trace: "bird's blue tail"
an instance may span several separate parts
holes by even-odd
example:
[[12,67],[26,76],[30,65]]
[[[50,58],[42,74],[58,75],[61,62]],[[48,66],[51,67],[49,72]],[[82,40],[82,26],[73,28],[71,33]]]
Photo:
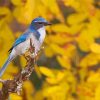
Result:
[[8,65],[10,61],[9,58],[8,58],[3,66],[0,70],[0,77],[1,77],[6,69],[6,68]]

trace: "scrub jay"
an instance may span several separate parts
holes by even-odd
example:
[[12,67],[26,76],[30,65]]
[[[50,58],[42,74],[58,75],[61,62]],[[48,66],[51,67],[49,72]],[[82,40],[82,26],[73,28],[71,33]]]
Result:
[[43,18],[41,17],[37,17],[39,18],[35,18],[31,23],[28,28],[24,33],[24,34],[21,35],[15,42],[9,51],[10,51],[9,57],[8,58],[3,66],[0,71],[0,77],[2,76],[5,70],[8,65],[16,56],[25,54],[26,51],[29,50],[30,46],[30,38],[32,42],[32,46],[33,45],[35,50],[34,51],[33,57],[35,57],[40,49],[41,46],[44,40],[46,34],[45,27],[45,26],[50,25],[52,25]]

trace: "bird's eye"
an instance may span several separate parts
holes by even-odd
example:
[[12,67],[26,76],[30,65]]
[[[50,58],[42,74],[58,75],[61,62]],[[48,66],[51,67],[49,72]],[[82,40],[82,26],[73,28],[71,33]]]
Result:
[[39,22],[39,24],[42,24],[42,22]]

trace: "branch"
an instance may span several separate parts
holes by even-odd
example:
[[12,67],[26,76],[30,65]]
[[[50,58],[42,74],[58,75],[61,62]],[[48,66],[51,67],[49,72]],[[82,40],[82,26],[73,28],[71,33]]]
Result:
[[[24,69],[15,76],[13,80],[1,80],[0,78],[0,82],[4,85],[2,85],[2,89],[0,91],[0,100],[7,100],[9,98],[9,94],[12,93],[17,93],[19,96],[22,89],[22,85],[24,81],[28,80],[30,76],[33,71],[34,68],[33,67],[35,63],[34,60],[35,62],[35,58],[31,58],[29,55],[28,58],[29,56],[28,61]],[[31,54],[32,52],[33,49],[34,51],[34,47],[32,47],[32,43],[30,38],[30,50],[29,48]]]

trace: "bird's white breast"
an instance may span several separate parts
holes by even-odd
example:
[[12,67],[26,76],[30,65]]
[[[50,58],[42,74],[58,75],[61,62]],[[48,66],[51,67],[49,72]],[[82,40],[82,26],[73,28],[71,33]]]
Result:
[[41,44],[40,43],[33,34],[34,33],[30,33],[30,34],[26,41],[23,42],[18,45],[14,48],[16,52],[17,55],[20,55],[25,53],[30,47],[30,38],[32,41],[32,43],[35,48],[35,51],[38,52],[40,48]]
[[44,40],[46,34],[45,27],[42,27],[37,30],[40,34],[40,36],[39,40],[42,44]]
[[46,32],[45,31],[45,27],[41,27],[43,28],[40,28],[37,30],[40,34],[39,40],[35,37],[33,33],[28,33],[30,34],[26,40],[26,41],[23,42],[16,46],[13,51],[16,52],[17,55],[20,55],[25,53],[30,47],[30,38],[32,41],[32,43],[35,48],[35,53],[37,53],[39,51],[42,44],[44,40]]

